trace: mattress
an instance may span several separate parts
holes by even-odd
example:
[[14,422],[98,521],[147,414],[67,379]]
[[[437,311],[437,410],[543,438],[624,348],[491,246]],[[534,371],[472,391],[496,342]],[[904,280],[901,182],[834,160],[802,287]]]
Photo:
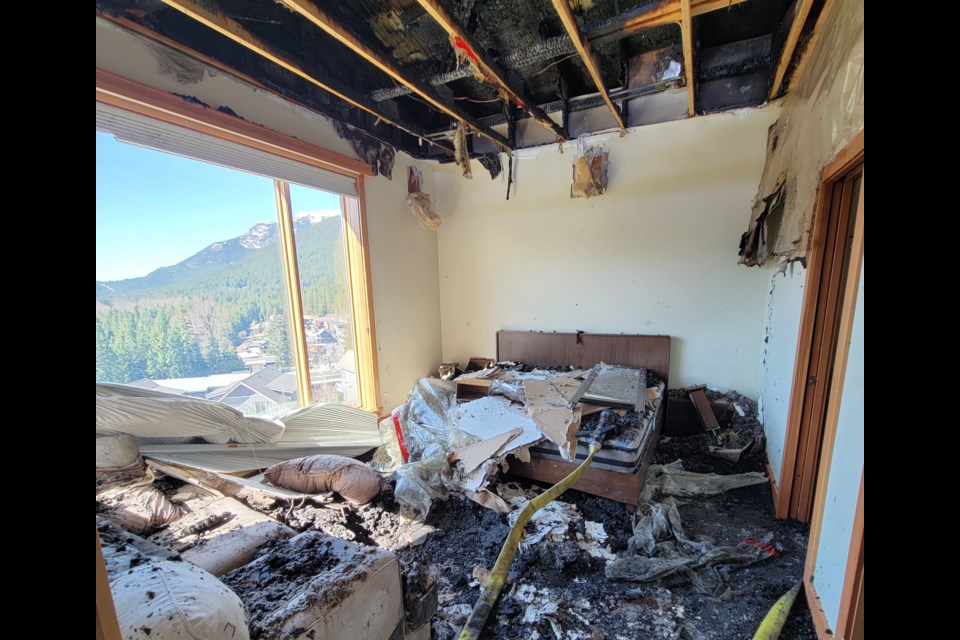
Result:
[[[601,450],[596,454],[591,466],[594,468],[625,473],[633,473],[639,466],[656,429],[660,415],[664,405],[663,398],[666,387],[662,381],[648,388],[648,396],[656,394],[656,398],[646,401],[643,416],[637,415],[637,424],[621,428],[615,435],[604,440]],[[530,447],[531,457],[559,461],[564,461],[556,445],[548,441],[544,441]],[[580,462],[588,456],[588,448],[581,439],[576,448],[575,461]]]

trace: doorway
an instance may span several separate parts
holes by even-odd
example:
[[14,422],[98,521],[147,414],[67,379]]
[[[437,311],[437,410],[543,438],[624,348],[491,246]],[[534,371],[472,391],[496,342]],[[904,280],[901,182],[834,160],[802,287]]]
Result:
[[830,390],[835,364],[841,315],[845,305],[852,301],[845,299],[857,220],[863,215],[863,136],[862,132],[822,174],[821,195],[815,218],[810,250],[808,254],[805,290],[790,406],[782,479],[777,506],[777,516],[807,522],[811,517],[822,450]]

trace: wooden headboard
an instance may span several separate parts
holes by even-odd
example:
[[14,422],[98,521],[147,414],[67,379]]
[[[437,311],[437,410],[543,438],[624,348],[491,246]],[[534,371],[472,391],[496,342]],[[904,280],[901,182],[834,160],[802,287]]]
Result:
[[501,330],[497,332],[497,361],[515,361],[543,367],[570,365],[581,368],[588,368],[600,362],[637,368],[645,368],[656,373],[668,383],[670,359],[670,337],[663,335],[644,335],[569,333],[555,333]]

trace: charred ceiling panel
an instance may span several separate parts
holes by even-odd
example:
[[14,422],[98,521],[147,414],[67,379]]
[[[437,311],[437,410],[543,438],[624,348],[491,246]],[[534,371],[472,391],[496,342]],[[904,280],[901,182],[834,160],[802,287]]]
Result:
[[[209,58],[261,86],[416,156],[452,160],[453,134],[459,121],[468,121],[467,144],[472,153],[489,152],[507,140],[488,127],[505,125],[513,110],[521,122],[530,117],[525,105],[539,106],[542,136],[523,126],[516,145],[530,145],[609,127],[611,119],[602,115],[604,101],[550,0],[270,0],[97,0],[97,12],[123,26],[166,38],[166,43]],[[632,125],[674,118],[675,93],[686,82],[682,75],[668,81],[649,73],[640,81],[637,64],[653,51],[680,50],[680,0],[569,0],[574,22],[596,57],[603,88]],[[763,86],[769,87],[792,15],[790,0],[729,0],[729,6],[707,0],[692,0],[696,92],[700,112],[726,109],[763,102]],[[310,18],[309,11],[322,12],[341,30],[392,69],[382,68]],[[477,54],[498,67],[504,81],[517,91],[510,95],[495,77],[477,73],[476,64],[458,62],[456,52]],[[431,3],[450,16],[478,51],[468,51],[450,36],[451,27],[424,8]],[[219,29],[191,12],[191,8],[225,21]],[[672,53],[669,61],[683,65],[682,54]],[[631,108],[639,109],[642,116],[631,117]]]

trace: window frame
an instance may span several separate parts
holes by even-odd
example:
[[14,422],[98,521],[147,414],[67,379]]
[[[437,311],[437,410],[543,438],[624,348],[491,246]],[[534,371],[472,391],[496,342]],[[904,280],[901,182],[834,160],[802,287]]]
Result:
[[[375,328],[364,195],[364,177],[374,175],[372,167],[366,163],[201,105],[188,103],[173,95],[98,68],[96,72],[96,101],[201,133],[352,178],[356,184],[357,198],[341,196],[341,208],[353,318],[354,339],[357,362],[359,408],[381,414]],[[277,209],[281,225],[281,242],[288,307],[292,318],[294,354],[301,406],[312,402],[301,295],[288,182],[274,179]],[[298,345],[304,348],[300,355]]]

